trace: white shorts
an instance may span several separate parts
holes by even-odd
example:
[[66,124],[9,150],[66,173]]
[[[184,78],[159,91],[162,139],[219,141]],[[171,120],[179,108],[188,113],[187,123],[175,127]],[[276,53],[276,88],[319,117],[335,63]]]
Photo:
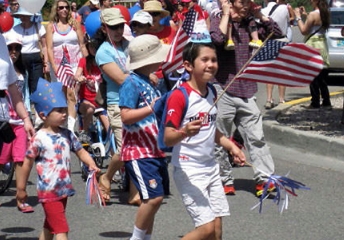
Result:
[[187,211],[193,220],[195,227],[198,227],[212,221],[217,217],[227,216],[230,215],[229,207],[219,174],[219,165],[217,164],[213,167],[204,167],[200,169],[189,169],[185,170],[175,167],[174,170],[173,175],[176,186],[181,196]]

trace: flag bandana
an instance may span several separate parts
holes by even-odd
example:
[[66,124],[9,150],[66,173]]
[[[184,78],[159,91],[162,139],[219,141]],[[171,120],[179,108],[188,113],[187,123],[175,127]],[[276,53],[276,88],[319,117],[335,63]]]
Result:
[[74,79],[74,73],[71,67],[70,62],[69,54],[67,49],[66,46],[63,46],[63,56],[60,64],[57,71],[57,77],[62,84],[62,85],[67,87],[70,88],[74,88],[76,84],[76,82]]
[[245,80],[294,87],[299,87],[308,86],[323,68],[323,61],[319,51],[302,43],[287,43],[274,40],[268,40],[265,45],[256,55],[243,71],[243,73],[238,76],[236,80]]

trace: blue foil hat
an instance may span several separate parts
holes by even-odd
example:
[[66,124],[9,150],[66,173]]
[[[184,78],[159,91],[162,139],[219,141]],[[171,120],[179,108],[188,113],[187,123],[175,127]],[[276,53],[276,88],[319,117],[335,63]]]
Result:
[[35,108],[38,113],[43,112],[46,117],[54,108],[68,107],[67,106],[67,101],[64,93],[62,90],[62,83],[58,82],[53,82],[51,83],[46,80],[42,78],[39,78],[36,91],[32,94],[30,98],[33,103],[34,103],[35,107]]

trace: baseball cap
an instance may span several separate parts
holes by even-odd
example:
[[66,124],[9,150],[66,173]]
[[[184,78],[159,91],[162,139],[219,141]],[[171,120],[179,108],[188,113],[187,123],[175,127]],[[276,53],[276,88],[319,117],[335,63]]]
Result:
[[128,68],[131,70],[137,69],[151,64],[163,62],[166,58],[170,48],[170,45],[162,44],[160,40],[156,36],[149,34],[145,34],[138,36],[132,40],[129,44],[128,49],[128,53],[129,57],[127,63]]
[[142,10],[140,10],[136,12],[133,16],[133,17],[130,22],[131,22],[135,21],[143,24],[150,24],[152,27],[153,23],[153,19],[151,15],[149,13]]
[[8,31],[10,32],[3,33],[4,39],[5,37],[6,45],[10,45],[15,43],[18,44],[22,45],[22,43],[18,38],[14,32]]
[[99,4],[99,0],[90,0],[90,2],[94,5],[98,5]]
[[126,21],[121,13],[119,9],[115,8],[107,8],[101,11],[101,16],[102,22],[110,26],[112,26],[117,25],[122,23],[126,23]]

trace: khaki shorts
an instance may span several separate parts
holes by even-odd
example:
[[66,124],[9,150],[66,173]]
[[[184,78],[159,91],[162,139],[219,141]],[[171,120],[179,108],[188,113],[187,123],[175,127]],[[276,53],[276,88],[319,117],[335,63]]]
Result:
[[110,123],[111,128],[114,133],[115,136],[116,150],[117,148],[116,153],[120,154],[119,153],[121,152],[122,142],[122,123],[121,118],[119,105],[113,104],[107,106],[107,112],[109,117]]

